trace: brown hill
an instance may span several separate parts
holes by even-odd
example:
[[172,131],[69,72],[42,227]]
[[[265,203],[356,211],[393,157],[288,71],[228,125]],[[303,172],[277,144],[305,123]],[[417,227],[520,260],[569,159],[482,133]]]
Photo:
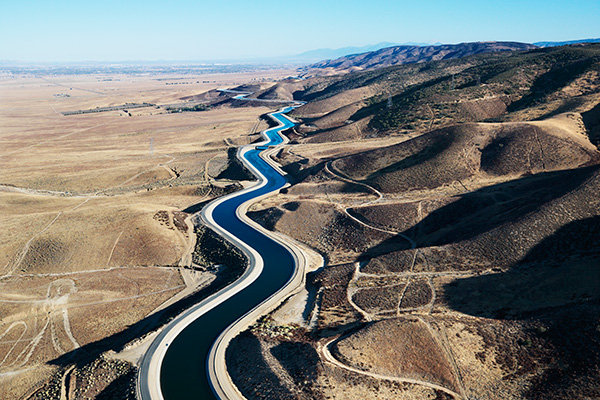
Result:
[[249,98],[254,98],[266,100],[293,100],[296,93],[304,89],[304,81],[295,79],[286,79],[276,84],[260,90],[255,91]]
[[[485,187],[460,196],[433,201],[429,200],[424,205],[419,201],[368,206],[354,209],[353,213],[370,224],[397,230],[414,239],[417,246],[427,260],[428,267],[440,270],[451,268],[459,270],[474,269],[506,268],[523,259],[533,248],[567,224],[597,216],[600,209],[599,204],[593,193],[600,189],[600,177],[598,166],[537,174]],[[373,260],[365,266],[365,272],[375,272],[382,268],[400,270],[408,268],[405,263],[397,264],[394,260],[407,250],[408,245],[397,246],[395,251],[390,251],[391,243],[382,242],[368,251],[362,258]],[[585,255],[585,248],[578,245],[564,252],[564,257]],[[540,250],[527,256],[529,261],[538,261],[552,258]],[[578,235],[589,235],[583,231],[569,239],[573,243],[582,240]],[[398,219],[390,218],[397,215]]]
[[[600,102],[600,44],[587,44],[526,51],[500,52],[481,54],[461,58],[400,65],[329,77],[316,77],[302,81],[303,88],[293,92],[295,99],[308,101],[308,104],[293,111],[293,115],[305,123],[298,128],[305,142],[341,141],[376,135],[425,131],[464,122],[513,121],[541,119],[569,111],[585,113]],[[595,125],[595,113],[584,114],[584,123]],[[341,114],[335,111],[350,104],[357,111],[350,115],[348,107]],[[346,138],[346,133],[360,131],[360,135]],[[326,138],[316,138],[325,132]],[[355,124],[352,130],[346,126]]]
[[579,119],[562,115],[542,122],[463,124],[437,130],[399,144],[368,151],[336,160],[332,163],[333,167],[353,179],[369,184],[386,193],[396,193],[407,190],[428,189],[476,178],[487,179],[502,176],[516,176],[546,171],[574,168],[596,162],[600,159],[600,152],[585,138]]
[[218,103],[227,100],[232,97],[232,95],[215,89],[212,89],[208,91],[200,94],[186,96],[179,98],[182,100],[191,102],[195,101],[210,104]]
[[312,73],[322,70],[333,69],[339,72],[361,69],[370,69],[409,63],[417,63],[436,60],[444,60],[464,57],[477,54],[502,51],[527,50],[538,48],[534,45],[516,42],[477,42],[473,43],[464,43],[453,45],[425,46],[396,46],[365,53],[349,55],[333,60],[326,60],[311,65],[305,68]]
[[[311,388],[333,398],[344,388],[352,388],[354,398],[400,398],[408,393],[417,398],[440,398],[440,394],[417,392],[416,385],[401,394],[382,392],[386,379],[374,379],[369,373],[441,384],[456,398],[525,398],[532,399],[597,398],[600,349],[598,338],[600,203],[600,153],[597,148],[600,122],[600,46],[588,45],[520,52],[484,54],[465,58],[389,67],[338,76],[306,79],[294,95],[310,102],[293,113],[302,123],[288,148],[276,156],[295,183],[276,198],[265,199],[253,207],[251,217],[266,227],[293,237],[322,254],[325,265],[307,278],[310,293],[315,293],[309,330],[317,339],[302,344],[338,361],[336,367],[314,363],[318,383]],[[274,339],[255,333],[263,349]],[[280,364],[267,361],[273,372],[281,368]],[[299,346],[299,335],[290,341]]]

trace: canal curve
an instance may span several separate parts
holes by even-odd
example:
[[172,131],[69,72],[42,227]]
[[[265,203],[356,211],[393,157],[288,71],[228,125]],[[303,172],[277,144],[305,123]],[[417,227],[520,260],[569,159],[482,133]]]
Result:
[[286,244],[274,239],[250,224],[244,214],[249,204],[288,185],[282,171],[264,154],[274,151],[271,147],[281,145],[285,140],[281,132],[295,125],[284,114],[294,107],[288,107],[269,115],[280,125],[262,132],[266,141],[242,147],[237,155],[257,177],[259,182],[252,187],[215,200],[203,209],[202,217],[206,224],[241,248],[250,260],[250,265],[242,276],[235,282],[186,311],[167,326],[153,342],[141,363],[138,392],[143,400],[207,399],[235,397],[235,386],[230,382],[222,382],[226,374],[224,362],[225,348],[235,333],[245,326],[242,322],[255,314],[258,308],[290,285],[292,279],[298,281],[298,255]]

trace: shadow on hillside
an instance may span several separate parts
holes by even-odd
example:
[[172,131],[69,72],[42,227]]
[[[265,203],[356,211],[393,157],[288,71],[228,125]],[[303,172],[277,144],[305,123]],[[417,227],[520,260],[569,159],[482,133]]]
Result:
[[182,212],[190,214],[194,214],[201,211],[204,207],[217,198],[243,189],[243,186],[239,182],[235,182],[223,187],[217,186],[211,184],[211,186],[208,199],[194,204],[182,210]]
[[310,399],[323,399],[324,397],[312,385],[317,379],[319,375],[320,365],[321,361],[317,352],[313,346],[308,343],[302,342],[284,341],[272,348],[271,353],[279,362],[289,375],[294,381],[295,385],[308,395]]
[[476,317],[498,319],[520,320],[534,322],[540,327],[526,332],[538,346],[532,346],[530,342],[521,343],[523,352],[534,354],[542,347],[549,358],[545,363],[547,367],[540,375],[533,378],[526,399],[599,398],[600,390],[597,384],[597,375],[600,368],[600,215],[569,223],[531,249],[525,257],[505,272],[459,279],[446,285],[443,292],[446,304],[453,310]]
[[302,167],[308,162],[305,160],[301,160],[288,164],[281,168],[288,174],[287,178],[289,182],[293,185],[303,181],[310,176],[316,175],[320,171],[325,167],[326,161],[323,161],[310,167]]
[[529,107],[537,102],[542,100],[548,95],[563,88],[572,82],[597,62],[596,58],[587,58],[585,59],[569,63],[567,68],[562,62],[560,67],[551,69],[537,78],[533,83],[528,94],[519,100],[509,105],[508,112],[517,111]]
[[221,179],[238,180],[236,181],[245,180],[255,180],[255,177],[237,157],[237,147],[230,147],[227,152],[228,158],[228,165],[224,170],[220,172],[216,179]]
[[574,98],[570,99],[566,99],[562,105],[555,110],[552,111],[534,119],[537,121],[542,121],[557,115],[564,113],[572,112],[579,107],[585,105],[587,99],[581,98]]
[[408,88],[392,97],[393,108],[389,109],[388,104],[388,99],[385,98],[378,102],[361,108],[357,112],[350,116],[349,120],[357,121],[363,118],[381,113],[383,119],[397,113],[401,110],[405,110],[409,108],[429,89],[439,84],[446,82],[451,82],[451,74],[431,79],[425,82],[408,87]]
[[[402,233],[415,241],[417,248],[446,245],[470,239],[490,231],[505,224],[519,220],[529,213],[540,209],[543,205],[576,189],[594,175],[600,166],[593,166],[570,170],[542,173],[487,187],[462,195],[458,200],[431,213],[419,223]],[[406,242],[393,237],[371,248],[360,259],[368,259],[389,253],[393,243],[397,243],[394,251],[405,250],[410,248]]]
[[183,210],[182,211],[189,214],[194,214],[201,211],[204,207],[212,201],[214,200],[214,198],[210,198],[210,199],[197,203],[194,204],[190,206]]
[[600,148],[600,102],[595,107],[590,110],[586,112],[581,113],[584,124],[588,133],[590,140],[593,144]]
[[226,351],[226,363],[231,374],[232,380],[246,398],[269,398],[287,400],[292,400],[298,398],[282,385],[281,381],[277,375],[272,371],[265,359],[260,341],[253,335],[246,331],[234,338],[231,342]]
[[[445,288],[447,304],[453,309],[467,314],[485,318],[508,319],[522,319],[568,304],[600,300],[600,216],[594,217],[569,223],[531,249],[525,257],[505,272],[478,276],[456,280]],[[586,264],[584,260],[597,260]]]
[[94,398],[97,400],[111,400],[118,399],[127,400],[131,399],[132,400],[136,399],[135,389],[136,375],[136,369],[131,369],[128,373],[119,377],[111,383]]
[[449,148],[456,141],[456,135],[450,134],[446,132],[440,132],[435,135],[428,135],[427,139],[431,142],[425,147],[419,151],[397,162],[376,171],[368,176],[364,181],[368,181],[383,175],[403,170],[428,161],[433,159]]

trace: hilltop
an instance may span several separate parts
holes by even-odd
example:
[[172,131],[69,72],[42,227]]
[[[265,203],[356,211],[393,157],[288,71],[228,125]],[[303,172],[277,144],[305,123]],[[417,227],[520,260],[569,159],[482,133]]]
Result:
[[556,42],[550,41],[537,42],[533,43],[535,45],[541,47],[549,47],[560,46],[576,44],[585,43],[598,43],[600,42],[600,38],[592,38],[590,39],[573,40],[569,41],[560,41]]
[[330,77],[318,77],[297,82],[280,82],[277,89],[270,88],[270,92],[283,91],[299,100],[310,102],[293,113],[305,122],[299,131],[308,141],[346,140],[385,134],[389,132],[405,132],[429,130],[464,122],[505,121],[517,121],[547,118],[558,113],[570,111],[586,111],[595,105],[600,86],[598,71],[600,63],[600,44],[586,44],[511,52],[483,54],[451,60],[432,61],[420,64],[408,64]]
[[[389,66],[331,76],[286,80],[256,93],[255,97],[296,99],[309,102],[291,113],[301,124],[287,133],[291,143],[273,158],[283,166],[293,184],[276,198],[264,199],[251,207],[249,216],[265,227],[293,238],[323,257],[323,267],[307,276],[306,308],[292,319],[290,315],[302,293],[231,343],[231,353],[245,357],[243,363],[229,358],[233,379],[245,396],[253,399],[253,388],[285,398],[376,398],[582,399],[599,397],[600,340],[598,336],[600,204],[597,195],[600,179],[600,44],[576,45],[470,55],[466,57]],[[261,369],[261,375],[247,375],[248,365]],[[277,334],[286,326],[295,326],[289,335]]]
[[471,43],[432,45],[421,46],[417,45],[409,45],[391,46],[376,50],[343,56],[335,59],[322,61],[308,66],[304,68],[307,74],[320,74],[333,71],[337,73],[377,68],[408,63],[418,63],[436,60],[444,60],[464,57],[477,54],[502,51],[529,50],[538,47],[530,44],[515,42],[476,42]]

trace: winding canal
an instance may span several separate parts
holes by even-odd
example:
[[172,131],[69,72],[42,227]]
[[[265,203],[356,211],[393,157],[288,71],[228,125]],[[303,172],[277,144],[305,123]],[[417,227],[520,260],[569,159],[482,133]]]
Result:
[[[172,334],[172,339],[154,340],[152,353],[161,352],[160,382],[144,382],[145,385],[155,386],[165,400],[206,399],[214,399],[215,395],[208,378],[208,356],[212,345],[222,332],[235,321],[256,307],[288,283],[294,274],[295,268],[295,261],[288,249],[245,223],[238,215],[238,208],[253,199],[281,189],[287,182],[283,176],[260,156],[261,150],[251,144],[237,154],[244,158],[246,163],[259,172],[259,183],[250,189],[223,198],[206,207],[210,214],[208,220],[250,247],[258,260],[258,273],[240,288],[235,288],[244,277],[213,296],[213,302],[203,310],[197,311],[193,321],[184,327],[180,332]],[[292,122],[282,114],[290,111],[293,107],[288,107],[270,115],[281,125],[262,132],[266,139],[260,146],[276,146],[283,142],[282,131],[293,126]],[[157,399],[156,395],[147,395],[142,391],[142,399]],[[221,295],[229,289],[237,294]],[[143,361],[141,369],[143,375],[145,366]]]

